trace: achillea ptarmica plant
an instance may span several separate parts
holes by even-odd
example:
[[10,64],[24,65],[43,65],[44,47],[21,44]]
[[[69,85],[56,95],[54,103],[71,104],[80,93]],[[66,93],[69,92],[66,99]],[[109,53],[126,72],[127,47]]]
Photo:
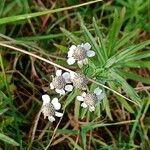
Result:
[[60,110],[61,106],[61,105],[58,100],[58,98],[53,98],[51,102],[49,95],[45,94],[46,95],[42,95],[43,104],[42,108],[42,112],[44,116],[44,120],[47,116],[49,118],[47,119],[51,122],[55,121],[55,117],[53,116],[62,117],[63,115],[63,113],[58,112],[55,110]]
[[72,91],[73,87],[70,83],[71,83],[70,78],[70,74],[71,73],[67,72],[62,73],[62,70],[58,70],[56,71],[56,75],[57,76],[53,77],[51,84],[50,82],[50,89],[55,89],[55,91],[61,95],[64,95],[66,92],[67,90],[68,92]]
[[95,56],[95,52],[93,50],[89,50],[91,49],[91,45],[88,43],[83,44],[83,43],[80,45],[76,45],[78,46],[73,45],[69,48],[68,55],[67,63],[70,65],[74,64],[77,60],[77,63],[80,68],[83,67],[83,64],[86,64],[84,65],[88,64],[88,58],[86,57],[91,57]]
[[103,98],[102,90],[99,88],[97,88],[93,91],[95,92],[89,92],[87,93],[83,92],[81,96],[77,96],[77,100],[82,101],[82,102],[81,106],[85,108],[89,108],[89,111],[95,111],[95,109],[97,102]]
[[76,73],[70,73],[71,77],[71,81],[72,81],[74,87],[78,89],[85,90],[86,90],[88,82],[88,78],[87,80],[86,76]]

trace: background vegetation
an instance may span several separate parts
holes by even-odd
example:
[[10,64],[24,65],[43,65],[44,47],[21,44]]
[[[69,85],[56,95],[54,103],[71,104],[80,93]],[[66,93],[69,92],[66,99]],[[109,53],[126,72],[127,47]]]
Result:
[[[18,149],[29,149],[36,150],[48,148],[50,144],[49,149],[75,149],[79,150],[86,149],[90,150],[103,149],[105,150],[136,149],[150,150],[150,107],[149,109],[150,101],[149,93],[150,87],[150,53],[149,49],[150,39],[150,29],[149,25],[150,7],[150,0],[106,0],[102,1],[74,0],[12,0],[0,0],[0,98],[0,148],[5,150]],[[66,59],[68,48],[73,44],[79,44],[83,42],[89,42],[97,54],[96,58],[92,58],[88,67],[83,68],[82,72],[91,78],[95,78],[97,82],[108,86],[112,89],[131,99],[132,103],[107,89],[103,89],[106,95],[103,101],[98,106],[96,112],[90,113],[80,108],[80,103],[75,100],[78,91],[74,91],[65,95],[60,99],[63,106],[64,114],[62,120],[51,123],[47,120],[44,120],[43,115],[38,116],[42,104],[41,95],[47,93],[53,97],[57,94],[49,89],[49,83],[51,80],[51,76],[55,71],[54,66],[23,53],[17,52],[7,46],[20,48],[47,59],[75,71],[79,71],[76,66],[67,66]],[[90,88],[94,88],[95,84],[92,84]]]

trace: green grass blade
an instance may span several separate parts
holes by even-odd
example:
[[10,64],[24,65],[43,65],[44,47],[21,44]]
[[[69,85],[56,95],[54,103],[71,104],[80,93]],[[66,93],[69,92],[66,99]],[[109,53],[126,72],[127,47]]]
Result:
[[137,102],[141,101],[140,100],[140,99],[135,90],[128,84],[124,78],[117,73],[115,72],[117,71],[111,71],[110,75],[109,73],[110,78],[114,80],[115,81],[116,81],[121,84],[122,88],[131,99]]
[[67,39],[68,37],[70,41],[75,44],[81,44],[81,40],[73,34],[65,29],[64,28],[60,28],[62,32],[66,35]]
[[131,72],[120,71],[120,74],[125,78],[133,80],[142,82],[146,84],[150,84],[150,79],[147,79],[136,74]]
[[95,31],[95,32],[98,37],[100,42],[100,46],[99,50],[101,50],[102,55],[105,61],[108,57],[108,56],[106,52],[106,48],[105,45],[102,34],[96,22],[95,18],[93,18],[93,24]]
[[144,51],[141,51],[143,52],[138,53],[128,56],[129,57],[125,60],[123,61],[126,62],[133,61],[137,60],[135,61],[143,59],[144,58],[148,58],[149,60],[150,56],[150,51],[148,50]]
[[150,68],[150,61],[134,61],[132,62],[127,62],[124,64],[122,65],[132,68]]
[[117,50],[126,44],[134,37],[138,34],[138,31],[136,30],[134,31],[129,33],[125,35],[119,40],[116,42],[116,45],[114,49]]
[[109,43],[108,46],[108,50],[107,52],[109,57],[112,53],[113,55],[114,48],[116,44],[116,40],[117,41],[121,26],[122,26],[123,20],[125,13],[125,8],[123,8],[121,12],[121,13],[120,17],[117,10],[115,10],[115,11],[112,25],[108,34],[108,39]]
[[106,112],[106,113],[110,120],[113,120],[112,116],[109,102],[106,96],[105,97],[103,100],[103,106]]
[[83,20],[79,14],[79,17],[82,29],[83,29],[85,36],[86,37],[88,42],[92,45],[93,49],[97,52],[98,59],[101,65],[102,64],[105,62],[103,57],[99,49],[100,49],[100,48],[96,42],[95,39],[84,24]]
[[15,146],[19,146],[19,143],[18,143],[13,139],[1,133],[0,134],[0,140],[8,144],[10,144]]
[[13,22],[24,20],[37,17],[40,16],[47,15],[45,14],[50,14],[63,11],[77,8],[83,6],[89,5],[93,3],[99,2],[102,0],[94,0],[96,1],[92,1],[81,4],[76,5],[62,8],[60,8],[52,10],[44,10],[46,11],[32,13],[20,15],[8,17],[2,18],[0,20],[0,25],[4,24],[8,23],[6,24]]
[[[129,60],[129,57],[131,61],[134,57],[131,55],[133,54],[140,50],[141,50],[146,47],[146,46],[150,44],[150,40],[146,41],[145,41],[139,44],[132,46],[130,46],[130,47],[126,49],[121,52],[119,52],[110,58],[105,65],[106,68],[108,68],[114,65],[115,64],[119,64],[126,61],[129,61],[128,58]],[[130,56],[131,57],[133,58],[131,60]],[[150,55],[145,55],[148,56]]]
[[68,105],[72,102],[77,95],[78,94],[78,90],[74,90],[76,91],[72,91],[68,96],[64,104],[63,109],[65,110]]
[[[131,106],[130,106],[126,100],[116,95],[117,99],[120,103],[128,112],[133,113],[134,113],[134,111]],[[117,90],[117,86],[113,83],[109,83],[110,87],[116,90]]]

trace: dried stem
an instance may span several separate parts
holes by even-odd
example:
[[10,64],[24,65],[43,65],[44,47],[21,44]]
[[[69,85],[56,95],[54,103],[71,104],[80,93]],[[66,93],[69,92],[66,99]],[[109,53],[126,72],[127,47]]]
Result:
[[[50,146],[53,140],[55,135],[60,123],[61,123],[61,121],[63,117],[63,116],[62,116],[59,121],[56,127],[55,128],[55,129],[51,138],[48,144],[44,150],[48,150],[48,149]],[[64,116],[64,111],[63,110],[63,114]]]
[[41,108],[36,117],[35,122],[34,124],[32,133],[31,138],[31,144],[33,142],[35,135],[35,134],[37,127],[38,123],[42,110],[42,108]]
[[[8,44],[0,43],[0,46],[6,47],[20,52],[36,58],[48,63],[56,67],[71,73],[75,73],[75,72],[69,69],[55,63],[51,61],[41,57],[37,55],[22,49],[9,45]],[[140,106],[140,104],[135,102],[136,101],[133,101],[130,99],[124,96],[118,92],[100,83],[92,79],[88,78],[88,80],[98,85],[103,87],[104,88],[109,90],[123,98],[133,103],[138,106]]]

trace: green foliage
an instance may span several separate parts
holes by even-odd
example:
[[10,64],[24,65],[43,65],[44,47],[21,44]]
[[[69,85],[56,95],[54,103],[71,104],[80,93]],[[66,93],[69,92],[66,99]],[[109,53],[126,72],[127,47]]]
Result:
[[15,146],[19,146],[19,142],[18,144],[16,141],[9,137],[1,133],[0,134],[0,140],[1,140],[7,143]]
[[[46,58],[66,67],[70,67],[71,70],[78,71],[74,66],[68,66],[66,62],[66,56],[69,46],[89,42],[96,53],[95,57],[89,59],[89,64],[80,71],[101,84],[106,85],[111,89],[122,94],[131,99],[130,102],[107,89],[101,87],[104,93],[104,99],[97,104],[96,111],[91,113],[88,109],[80,107],[80,102],[76,100],[76,96],[82,94],[77,89],[59,99],[65,112],[62,120],[59,125],[58,119],[52,124],[43,119],[41,114],[36,131],[33,142],[31,139],[33,128],[36,121],[36,116],[41,106],[41,94],[48,93],[51,97],[55,97],[55,93],[49,89],[49,82],[54,71],[53,66],[48,65],[29,56],[0,47],[0,142],[1,149],[44,149],[51,140],[53,133],[55,133],[51,145],[50,149],[76,149],[80,150],[87,149],[115,150],[126,149],[149,149],[149,124],[150,120],[149,113],[149,87],[150,81],[149,77],[150,57],[149,46],[150,42],[148,33],[150,32],[148,21],[149,19],[149,0],[121,0],[102,2],[85,0],[84,7],[76,0],[52,1],[40,1],[16,0],[12,1],[0,0],[0,34],[0,43],[5,43],[12,46],[22,48],[35,54]],[[88,90],[92,91],[98,86],[93,82]]]

